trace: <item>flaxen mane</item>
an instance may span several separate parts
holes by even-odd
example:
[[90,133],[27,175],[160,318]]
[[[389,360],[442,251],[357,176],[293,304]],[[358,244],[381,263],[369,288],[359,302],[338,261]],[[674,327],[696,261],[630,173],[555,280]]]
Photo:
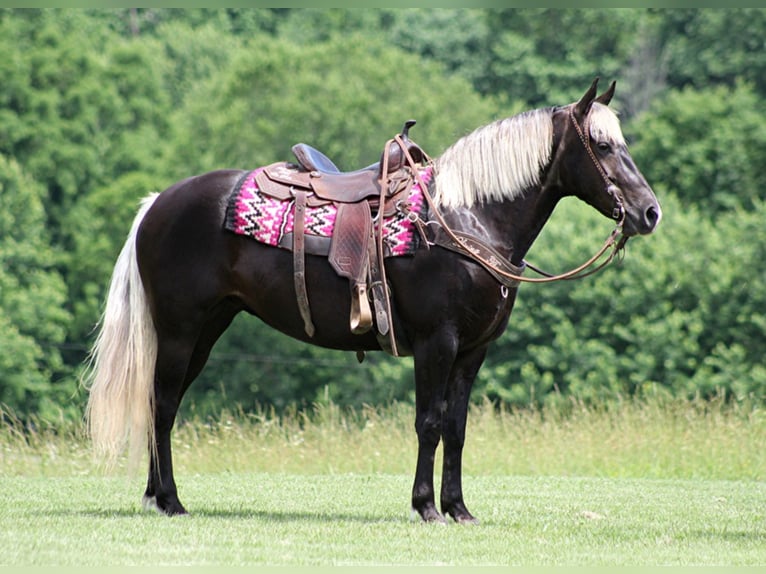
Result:
[[[444,207],[470,207],[475,203],[512,200],[527,189],[540,183],[540,174],[551,158],[553,135],[552,108],[544,108],[519,114],[484,126],[459,140],[445,151],[436,161],[435,201]],[[625,144],[616,114],[605,105],[594,103],[589,118],[591,136],[597,141],[607,140],[617,145]]]

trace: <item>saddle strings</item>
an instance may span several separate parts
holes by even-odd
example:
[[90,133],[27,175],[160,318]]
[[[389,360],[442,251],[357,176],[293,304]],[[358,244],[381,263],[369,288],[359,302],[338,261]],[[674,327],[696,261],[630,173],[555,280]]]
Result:
[[[391,139],[386,144],[382,160],[381,171],[379,213],[376,242],[377,254],[379,265],[378,265],[386,309],[389,321],[389,339],[391,347],[391,353],[394,357],[399,356],[394,329],[394,325],[390,298],[384,261],[383,240],[384,232],[383,215],[385,207],[385,200],[388,189],[388,173]],[[397,139],[397,143],[407,155],[408,161],[412,159],[407,152],[406,147],[400,139]]]

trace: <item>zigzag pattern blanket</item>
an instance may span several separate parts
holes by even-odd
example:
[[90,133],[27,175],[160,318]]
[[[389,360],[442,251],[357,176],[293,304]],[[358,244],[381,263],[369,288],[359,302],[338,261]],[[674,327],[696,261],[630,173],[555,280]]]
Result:
[[[247,173],[232,192],[227,209],[225,228],[237,234],[247,236],[268,245],[279,246],[284,235],[292,232],[294,225],[294,200],[279,200],[261,193],[254,178],[264,168],[258,168]],[[384,240],[391,256],[396,256],[412,254],[418,246],[419,236],[413,222],[403,213],[397,212],[393,215],[384,219]],[[305,218],[305,234],[331,238],[337,214],[336,205],[329,204],[317,207],[307,207]],[[426,205],[419,185],[416,181],[412,186],[408,199],[411,212],[420,215]],[[427,186],[432,176],[431,168],[425,168],[421,174],[423,181]]]

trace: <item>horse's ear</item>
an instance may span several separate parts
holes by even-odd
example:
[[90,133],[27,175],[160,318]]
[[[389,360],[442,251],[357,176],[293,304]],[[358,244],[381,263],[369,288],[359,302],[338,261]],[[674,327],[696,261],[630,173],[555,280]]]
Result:
[[597,76],[588,90],[575,106],[575,109],[581,117],[586,116],[597,94],[597,87],[599,79]]
[[604,105],[609,105],[615,93],[616,81],[612,81],[608,89],[604,93],[597,97],[594,101],[600,103]]

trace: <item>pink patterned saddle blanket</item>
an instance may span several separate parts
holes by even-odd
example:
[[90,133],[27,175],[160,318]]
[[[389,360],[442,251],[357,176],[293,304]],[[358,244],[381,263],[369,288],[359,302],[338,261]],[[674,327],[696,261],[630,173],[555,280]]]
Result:
[[[261,193],[254,177],[264,168],[258,168],[245,174],[232,191],[227,208],[225,228],[237,234],[247,236],[267,245],[290,248],[292,244],[290,240],[294,226],[294,200],[281,200]],[[404,213],[397,210],[393,215],[383,218],[383,239],[387,255],[396,256],[412,254],[419,245],[420,237],[412,220]],[[338,210],[337,205],[331,203],[315,207],[307,206],[305,214],[306,251],[311,253],[309,236],[326,239],[328,246],[333,233]],[[411,188],[407,202],[410,213],[420,216],[427,206],[417,180]],[[430,167],[421,171],[421,177],[426,185],[430,182],[432,171]]]

